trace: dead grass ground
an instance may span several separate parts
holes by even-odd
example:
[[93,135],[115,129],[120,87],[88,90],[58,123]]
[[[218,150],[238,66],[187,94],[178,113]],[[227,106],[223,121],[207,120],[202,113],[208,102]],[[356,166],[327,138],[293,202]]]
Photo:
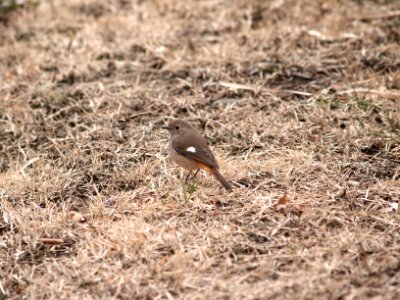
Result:
[[[400,6],[398,1],[309,1],[284,0],[268,1],[56,1],[44,2],[36,9],[18,12],[0,26],[0,197],[0,299],[107,299],[111,298],[266,299],[400,299],[400,221],[398,207],[400,191]],[[217,182],[206,176],[200,176],[197,190],[186,201],[179,180],[179,172],[166,157],[167,133],[158,129],[171,117],[186,118],[205,133],[220,162],[222,172],[237,188],[226,194]],[[289,202],[279,208],[272,205],[285,194]]]

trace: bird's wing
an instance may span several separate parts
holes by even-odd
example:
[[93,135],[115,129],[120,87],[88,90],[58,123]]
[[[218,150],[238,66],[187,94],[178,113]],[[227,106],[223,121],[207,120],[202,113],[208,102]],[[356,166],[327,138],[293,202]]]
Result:
[[194,160],[198,162],[203,163],[214,168],[218,169],[219,167],[217,162],[213,154],[202,136],[198,135],[197,138],[185,138],[183,143],[181,138],[180,140],[173,139],[171,144],[173,149],[179,154],[183,156],[188,159]]

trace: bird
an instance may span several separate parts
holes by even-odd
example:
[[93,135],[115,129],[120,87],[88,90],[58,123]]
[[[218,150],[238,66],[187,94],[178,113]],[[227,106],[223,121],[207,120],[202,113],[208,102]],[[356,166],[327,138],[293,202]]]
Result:
[[219,170],[219,166],[216,159],[203,136],[193,127],[187,122],[179,119],[170,121],[166,126],[162,126],[163,129],[167,129],[170,133],[169,148],[169,154],[173,161],[180,166],[189,171],[185,181],[187,181],[193,170],[197,170],[193,178],[195,177],[200,169],[205,171],[215,177],[227,191],[231,190],[232,188],[228,182],[221,174]]

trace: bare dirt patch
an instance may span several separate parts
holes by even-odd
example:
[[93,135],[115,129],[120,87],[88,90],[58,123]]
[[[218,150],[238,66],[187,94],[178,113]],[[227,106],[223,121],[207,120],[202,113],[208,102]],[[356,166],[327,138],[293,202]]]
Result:
[[[44,1],[39,7],[15,12],[0,27],[0,299],[143,298],[195,298],[331,299],[400,298],[400,220],[398,206],[400,194],[400,6],[396,1],[256,1],[79,1]],[[159,128],[171,117],[187,119],[205,133],[220,163],[222,172],[236,188],[227,194],[211,177],[201,175],[190,196],[182,190],[179,171],[167,157],[167,134]]]

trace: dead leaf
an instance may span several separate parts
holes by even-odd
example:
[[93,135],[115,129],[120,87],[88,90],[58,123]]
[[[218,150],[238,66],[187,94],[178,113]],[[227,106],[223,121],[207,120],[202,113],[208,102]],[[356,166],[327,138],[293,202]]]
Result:
[[287,194],[285,191],[284,195],[279,198],[273,205],[274,209],[277,209],[278,206],[283,206],[287,204],[288,202]]
[[277,211],[287,210],[286,209],[297,211],[299,213],[305,212],[304,211],[308,205],[306,203],[294,204],[289,203],[288,197],[286,192],[273,204],[273,208]]

